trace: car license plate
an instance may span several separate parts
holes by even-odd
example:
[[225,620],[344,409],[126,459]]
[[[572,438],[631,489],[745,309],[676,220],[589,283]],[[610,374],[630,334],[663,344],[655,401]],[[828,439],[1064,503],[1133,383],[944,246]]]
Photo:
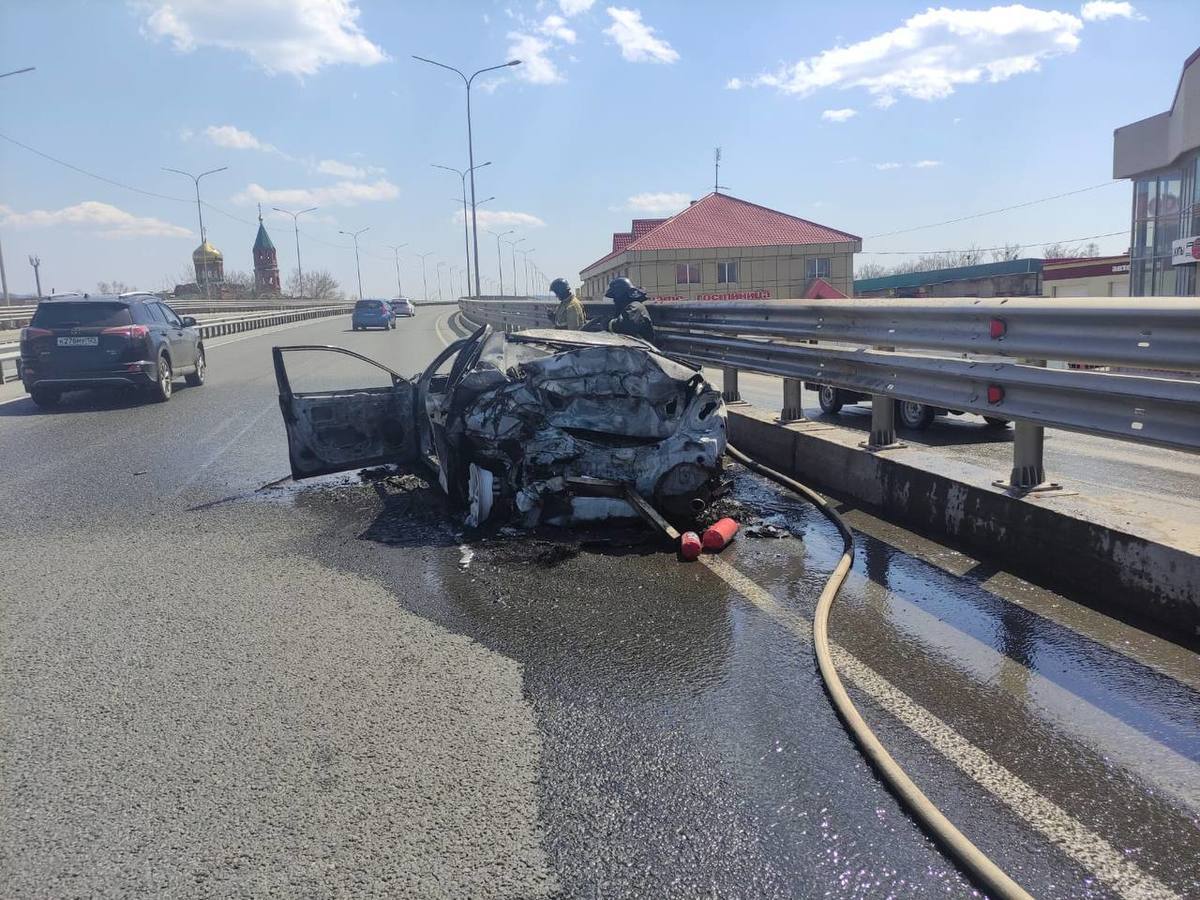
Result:
[[65,336],[57,338],[57,346],[62,347],[93,347],[98,346],[98,336]]

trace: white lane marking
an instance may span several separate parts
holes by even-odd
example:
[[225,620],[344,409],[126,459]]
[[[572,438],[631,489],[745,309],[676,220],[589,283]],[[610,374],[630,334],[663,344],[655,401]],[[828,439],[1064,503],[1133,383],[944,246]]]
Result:
[[269,403],[228,441],[210,455],[206,462],[194,469],[191,475],[178,486],[170,495],[172,499],[177,498],[204,473],[206,469],[214,463],[222,456],[250,430],[255,427],[265,415],[278,407],[277,403]]
[[[838,644],[830,642],[834,660],[842,676],[1006,806],[1079,865],[1109,884],[1118,894],[1130,900],[1175,900],[1180,895],[1124,857],[1115,847],[1030,786]],[[812,640],[811,623],[780,605],[771,594],[719,557],[703,556],[700,561],[744,598],[803,640]]]
[[442,327],[441,328],[442,322],[447,321],[450,316],[455,313],[451,312],[441,316],[435,320],[435,332],[437,337],[444,347],[449,346],[454,340],[448,340],[444,337]]

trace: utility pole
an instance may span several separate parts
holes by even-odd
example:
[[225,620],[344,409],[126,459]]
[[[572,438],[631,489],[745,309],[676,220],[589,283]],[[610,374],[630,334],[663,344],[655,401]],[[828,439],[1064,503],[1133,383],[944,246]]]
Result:
[[499,278],[499,296],[504,296],[503,283],[503,274],[501,250],[501,238],[509,234],[514,233],[515,229],[511,229],[507,231],[498,233],[489,229],[488,233],[496,237],[497,247],[497,255]]
[[403,297],[403,293],[401,283],[399,257],[399,251],[404,247],[408,246],[408,243],[403,243],[399,245],[386,245],[389,249],[393,249],[397,281],[397,297]]
[[515,260],[517,251],[517,244],[524,242],[528,238],[524,237],[514,242],[505,242],[510,244],[511,253],[513,292],[513,296],[517,297],[517,285],[516,264]]
[[428,301],[429,299],[425,263],[425,258],[428,256],[433,254],[433,251],[429,251],[422,254],[413,254],[421,259],[422,271],[423,295],[422,299]]
[[6,273],[4,267],[2,247],[0,249],[0,287],[3,293],[3,300],[5,305],[11,305],[7,282]]
[[308,208],[297,212],[293,212],[279,208],[273,207],[274,210],[293,216],[294,223],[295,239],[297,254],[298,290],[300,300],[303,299],[304,292],[300,256],[300,249],[298,227],[298,217],[303,214],[308,212],[315,211],[317,207]]
[[368,226],[355,232],[350,232],[339,230],[339,234],[347,235],[352,237],[354,244],[358,282],[358,293],[360,302],[363,298],[363,294],[361,276],[361,268],[359,258],[358,236],[370,229],[370,226]]
[[30,265],[34,268],[37,297],[39,303],[42,298],[42,293],[40,285],[40,257],[32,254],[28,257]]
[[457,68],[426,58],[414,55],[413,58],[456,73],[463,79],[466,90],[466,106],[468,141],[468,169],[471,185],[471,206],[476,295],[480,293],[478,262],[479,258],[476,210],[476,192],[474,178],[473,141],[471,115],[471,88],[474,78],[483,73],[522,64],[520,59],[512,59],[506,63],[477,70],[469,77]]
[[530,296],[530,271],[529,254],[536,252],[536,248],[526,250],[524,249],[520,251],[523,258],[523,267],[525,278],[525,296]]
[[[467,278],[470,282],[471,258],[468,234],[466,179],[468,171],[437,164],[430,164],[435,168],[441,169],[459,175],[462,188],[462,193],[464,237],[464,248],[467,266]],[[490,160],[473,167],[469,172],[491,165]],[[486,201],[482,201],[472,206],[477,206]]]
[[201,242],[202,245],[206,240],[206,235],[202,215],[202,211],[199,187],[199,181],[205,176],[227,170],[227,165],[216,169],[210,170],[194,175],[186,171],[163,167],[164,171],[180,174],[193,179],[195,188],[196,201],[199,223]]

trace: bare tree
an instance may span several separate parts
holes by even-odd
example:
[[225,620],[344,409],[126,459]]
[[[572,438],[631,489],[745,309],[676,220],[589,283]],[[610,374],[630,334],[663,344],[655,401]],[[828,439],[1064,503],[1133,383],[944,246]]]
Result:
[[1048,259],[1083,258],[1099,257],[1100,253],[1098,245],[1094,242],[1072,246],[1061,242],[1057,242],[1043,246],[1043,257]]
[[857,265],[856,264],[854,276],[858,279],[867,279],[885,276],[889,273],[889,268],[878,262],[865,262]]
[[327,270],[306,271],[303,276],[303,285],[294,271],[288,279],[287,292],[289,296],[296,297],[301,296],[306,299],[333,300],[343,300],[344,295],[337,280]]
[[1006,243],[1000,248],[991,250],[991,257],[993,261],[997,262],[1017,260],[1021,255],[1022,246],[1014,243]]
[[137,290],[137,288],[127,284],[118,280],[114,280],[110,282],[103,281],[97,282],[97,292],[103,294],[119,294]]
[[255,285],[253,276],[245,271],[235,270],[224,274],[224,284],[229,288],[240,298],[249,297],[253,295]]

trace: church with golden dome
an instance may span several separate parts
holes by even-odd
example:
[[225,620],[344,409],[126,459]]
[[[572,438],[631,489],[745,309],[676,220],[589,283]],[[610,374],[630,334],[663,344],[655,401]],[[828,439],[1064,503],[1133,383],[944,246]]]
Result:
[[206,296],[219,296],[224,279],[223,254],[210,243],[205,235],[202,239],[201,245],[194,250],[192,255],[198,292]]
[[258,230],[252,247],[253,269],[253,283],[252,287],[240,276],[235,273],[231,282],[226,281],[223,254],[203,234],[201,244],[193,251],[192,258],[195,275],[195,283],[175,285],[175,295],[198,295],[211,299],[231,299],[240,295],[249,295],[259,297],[277,297],[281,295],[281,283],[275,246],[265,228],[260,205],[258,219]]

